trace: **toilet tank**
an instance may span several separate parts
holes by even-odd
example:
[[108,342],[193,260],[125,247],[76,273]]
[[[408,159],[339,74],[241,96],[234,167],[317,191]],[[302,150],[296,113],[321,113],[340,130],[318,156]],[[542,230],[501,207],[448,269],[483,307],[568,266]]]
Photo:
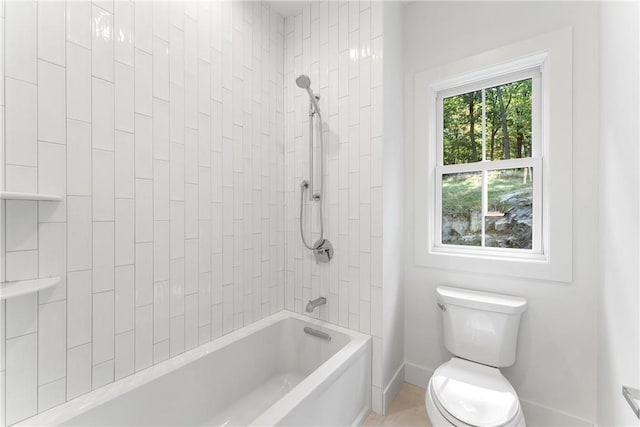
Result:
[[444,340],[446,348],[456,356],[472,361],[495,367],[506,367],[515,363],[518,332],[521,315],[525,310],[527,303],[524,298],[465,289],[449,287],[437,287],[437,293],[438,305],[443,316]]

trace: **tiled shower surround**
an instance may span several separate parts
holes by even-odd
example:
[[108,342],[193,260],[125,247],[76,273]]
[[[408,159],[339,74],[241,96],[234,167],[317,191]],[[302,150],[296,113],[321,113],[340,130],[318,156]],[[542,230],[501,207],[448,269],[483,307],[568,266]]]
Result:
[[4,190],[49,193],[65,196],[63,202],[6,201],[3,281],[60,275],[63,281],[52,290],[7,300],[3,308],[2,367],[8,425],[188,350],[284,308],[283,157],[283,19],[264,3],[82,1],[48,2],[7,1],[3,7],[4,54]]
[[[307,300],[326,295],[329,303],[318,310],[320,318],[373,336],[373,390],[374,410],[381,397],[382,281],[382,58],[383,39],[382,2],[313,2],[298,14],[285,18],[285,59],[284,76],[286,125],[285,132],[285,183],[286,283],[285,308],[302,314]],[[299,225],[300,181],[308,179],[309,147],[309,96],[294,83],[300,73],[311,77],[311,88],[320,96],[319,105],[323,116],[325,153],[324,200],[325,236],[334,244],[335,256],[329,264],[316,264],[312,253],[304,247],[300,237]],[[312,207],[305,196],[305,230],[312,243],[319,238],[319,218],[316,203]]]
[[[382,389],[382,5],[377,2],[314,2],[285,20],[263,2],[219,2],[72,1],[60,2],[0,2],[0,33],[4,36],[0,107],[4,120],[2,190],[63,195],[62,202],[2,201],[2,281],[61,275],[62,282],[53,289],[1,302],[0,346],[1,420],[10,425],[221,336],[282,309],[303,313],[307,299],[326,296],[329,302],[313,316],[373,335],[373,409],[381,411]],[[318,265],[301,243],[298,226],[300,181],[308,177],[308,96],[294,84],[298,74],[308,74],[320,99],[325,125],[325,230],[336,251],[330,264]],[[306,229],[313,239],[318,237],[317,209],[305,201]]]

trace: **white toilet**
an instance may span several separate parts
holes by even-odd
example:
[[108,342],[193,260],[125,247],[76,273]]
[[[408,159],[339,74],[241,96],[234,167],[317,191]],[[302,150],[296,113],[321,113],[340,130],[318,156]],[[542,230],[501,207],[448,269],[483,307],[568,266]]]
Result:
[[526,426],[517,393],[498,368],[513,365],[515,360],[518,331],[521,314],[525,311],[527,302],[523,298],[449,287],[437,287],[438,305],[442,313],[445,346],[455,356],[436,369],[428,384],[425,396],[425,403],[428,416],[433,426],[484,427],[513,426],[522,427]]

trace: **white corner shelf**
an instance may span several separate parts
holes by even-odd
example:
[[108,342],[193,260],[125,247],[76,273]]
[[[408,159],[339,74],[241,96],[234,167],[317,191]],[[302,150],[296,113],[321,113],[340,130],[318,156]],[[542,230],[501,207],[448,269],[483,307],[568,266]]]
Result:
[[57,195],[37,193],[10,192],[0,192],[0,199],[5,200],[14,200],[37,201],[61,201],[62,197]]
[[15,281],[4,282],[0,282],[0,300],[5,300],[11,298],[41,291],[51,287],[59,283],[60,281],[60,277],[51,277],[47,278]]

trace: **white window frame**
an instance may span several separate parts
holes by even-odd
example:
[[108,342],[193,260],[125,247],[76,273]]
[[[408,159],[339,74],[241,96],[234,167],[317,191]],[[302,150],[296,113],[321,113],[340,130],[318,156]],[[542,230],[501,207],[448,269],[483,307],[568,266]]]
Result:
[[[542,160],[540,107],[541,101],[541,67],[537,65],[531,68],[517,72],[509,72],[495,76],[489,76],[485,79],[470,84],[439,90],[436,94],[436,103],[434,107],[436,114],[436,140],[435,194],[434,225],[434,251],[467,254],[472,255],[476,254],[483,255],[491,254],[507,258],[518,258],[538,256],[543,255],[542,232]],[[532,249],[521,249],[490,247],[485,247],[483,238],[481,246],[467,246],[447,244],[442,243],[442,175],[466,172],[479,172],[483,173],[482,190],[483,194],[482,215],[482,235],[485,236],[485,222],[487,211],[487,200],[484,196],[487,192],[487,171],[520,168],[530,167],[534,170],[533,177],[533,208]],[[443,134],[443,100],[449,97],[489,88],[526,79],[532,79],[532,156],[527,158],[517,158],[491,161],[486,159],[485,131],[483,131],[483,142],[482,159],[478,162],[458,164],[444,165]]]
[[[568,28],[493,50],[453,63],[416,73],[415,80],[414,190],[415,194],[415,263],[423,266],[569,282],[572,278],[572,191],[572,98],[571,29]],[[445,173],[525,167],[530,165],[534,167],[533,181],[534,203],[533,246],[531,250],[466,246],[442,244],[441,219],[441,176]],[[533,90],[532,121],[532,158],[491,161],[442,166],[442,98],[504,83],[523,79],[532,77],[539,90]]]

